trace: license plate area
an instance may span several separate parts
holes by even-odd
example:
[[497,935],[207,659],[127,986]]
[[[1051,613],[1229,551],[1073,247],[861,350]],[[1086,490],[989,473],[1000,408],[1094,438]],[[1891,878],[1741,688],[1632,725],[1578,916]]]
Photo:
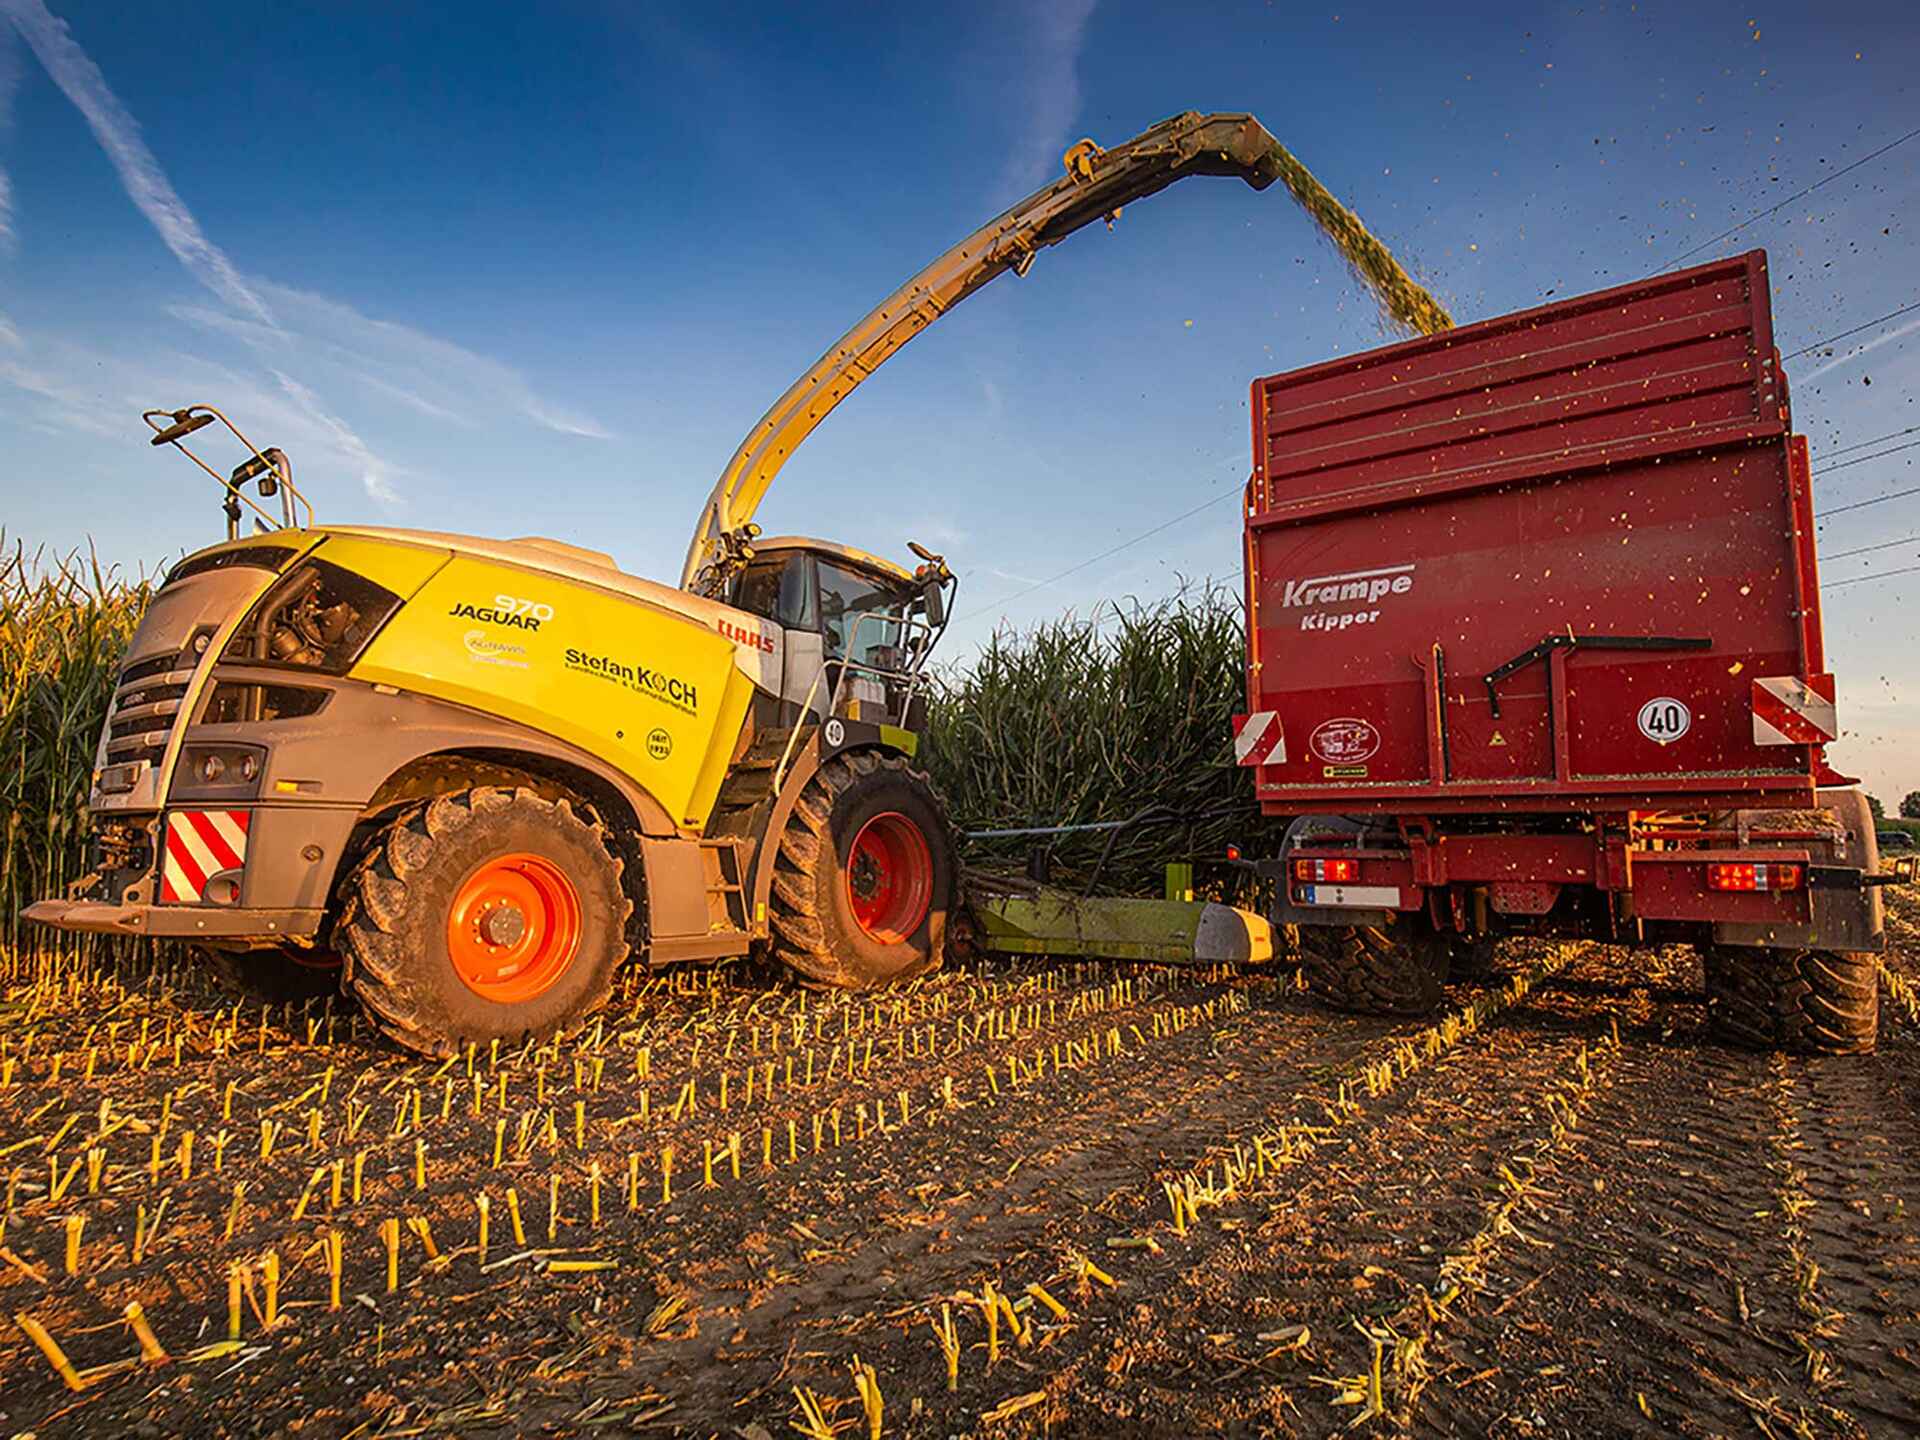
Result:
[[1312,907],[1383,909],[1399,909],[1401,902],[1401,889],[1397,886],[1387,886],[1319,883],[1296,887],[1300,898],[1295,903]]

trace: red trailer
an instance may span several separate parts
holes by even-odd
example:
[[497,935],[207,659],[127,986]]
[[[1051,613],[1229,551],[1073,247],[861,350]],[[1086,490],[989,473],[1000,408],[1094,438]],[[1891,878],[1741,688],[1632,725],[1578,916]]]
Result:
[[1235,745],[1267,816],[1294,817],[1274,873],[1285,920],[1303,926],[1313,983],[1338,1005],[1410,1013],[1436,1003],[1446,974],[1501,934],[1523,932],[1702,947],[1714,1015],[1726,1032],[1752,1042],[1829,1050],[1870,1049],[1878,1020],[1874,953],[1884,945],[1874,832],[1866,800],[1823,759],[1836,730],[1834,682],[1824,663],[1806,440],[1791,433],[1787,388],[1773,340],[1765,252],[1761,251],[1253,382],[1253,469],[1244,504],[1249,713],[1235,720]]

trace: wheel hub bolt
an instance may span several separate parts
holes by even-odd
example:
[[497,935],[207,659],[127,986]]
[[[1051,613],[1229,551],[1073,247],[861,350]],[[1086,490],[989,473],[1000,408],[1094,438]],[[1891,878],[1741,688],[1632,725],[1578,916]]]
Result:
[[518,908],[509,904],[491,910],[483,919],[481,925],[482,934],[487,943],[496,946],[510,946],[522,938],[526,929],[525,917]]

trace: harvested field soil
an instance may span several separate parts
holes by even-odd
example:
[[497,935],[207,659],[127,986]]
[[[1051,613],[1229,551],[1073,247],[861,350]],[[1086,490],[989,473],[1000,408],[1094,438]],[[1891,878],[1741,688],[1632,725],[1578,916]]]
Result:
[[1488,983],[1453,987],[1435,1024],[1378,1022],[1314,1009],[1287,971],[1038,964],[948,971],[882,997],[819,997],[728,969],[632,977],[600,1021],[570,1040],[426,1062],[379,1045],[347,1010],[233,1008],[187,970],[14,959],[0,1017],[0,1172],[6,1179],[0,1408],[8,1431],[114,1435],[1136,1435],[1392,1434],[1882,1436],[1920,1431],[1920,903],[1895,893],[1878,1054],[1819,1062],[1730,1051],[1709,1042],[1695,956],[1516,943]]

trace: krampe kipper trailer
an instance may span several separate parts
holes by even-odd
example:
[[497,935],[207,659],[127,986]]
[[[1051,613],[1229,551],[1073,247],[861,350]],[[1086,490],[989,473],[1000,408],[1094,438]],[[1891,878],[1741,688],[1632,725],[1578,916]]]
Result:
[[[1064,174],[934,260],[846,334],[760,419],[711,490],[677,588],[623,573],[608,554],[544,538],[501,540],[432,531],[315,524],[281,451],[258,449],[209,405],[147,413],[154,445],[179,445],[223,487],[229,539],[174,565],[131,643],[99,745],[91,797],[95,868],[65,897],[28,906],[28,917],[60,928],[194,942],[236,982],[282,997],[346,987],[399,1043],[442,1054],[467,1041],[552,1033],[598,1006],[630,952],[654,966],[767,951],[813,983],[856,988],[882,985],[938,964],[956,890],[954,843],[940,797],[912,762],[924,710],[926,663],[946,624],[954,577],[925,549],[912,571],[848,546],[804,538],[762,539],[751,518],[792,450],[870,373],[947,310],[1007,270],[1023,275],[1041,250],[1190,175],[1236,176],[1257,190],[1281,180],[1409,325],[1446,324],[1446,316],[1251,115],[1187,113],[1106,151],[1085,140],[1066,153]],[[1155,911],[1140,932],[1143,954],[1203,941],[1216,915],[1170,923]],[[225,476],[183,444],[211,423],[226,423],[248,456]]]
[[1792,433],[1787,386],[1774,345],[1765,253],[1758,252],[1253,382],[1253,466],[1245,503],[1248,715],[1236,718],[1235,747],[1267,816],[1291,818],[1280,857],[1264,863],[1280,887],[1279,919],[1302,926],[1311,985],[1341,1007],[1414,1014],[1434,1005],[1451,965],[1478,963],[1493,938],[1528,933],[1640,945],[1691,943],[1702,953],[1712,1017],[1726,1035],[1753,1044],[1845,1053],[1874,1046],[1883,926],[1874,828],[1866,799],[1823,758],[1838,729],[1822,637],[1807,441]]

